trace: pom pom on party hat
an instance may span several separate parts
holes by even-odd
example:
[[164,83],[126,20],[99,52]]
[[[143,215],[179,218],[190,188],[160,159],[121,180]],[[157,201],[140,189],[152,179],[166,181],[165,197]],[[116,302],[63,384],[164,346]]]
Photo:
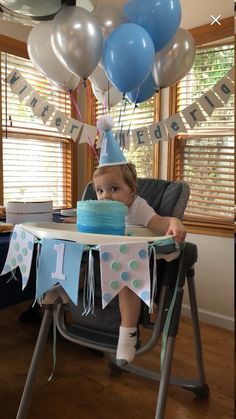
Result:
[[122,164],[126,164],[128,163],[124,155],[115,139],[111,130],[114,125],[114,121],[112,117],[108,115],[101,117],[97,122],[97,127],[99,131],[103,133],[102,143],[100,156],[99,167],[108,166],[113,166]]

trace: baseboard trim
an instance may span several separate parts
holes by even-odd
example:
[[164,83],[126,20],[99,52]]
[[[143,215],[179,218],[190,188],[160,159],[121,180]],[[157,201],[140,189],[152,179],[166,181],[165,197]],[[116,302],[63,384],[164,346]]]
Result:
[[[226,316],[213,312],[198,308],[199,320],[222,328],[234,331],[234,318],[232,317]],[[190,306],[183,304],[182,307],[182,314],[187,316],[190,317]]]

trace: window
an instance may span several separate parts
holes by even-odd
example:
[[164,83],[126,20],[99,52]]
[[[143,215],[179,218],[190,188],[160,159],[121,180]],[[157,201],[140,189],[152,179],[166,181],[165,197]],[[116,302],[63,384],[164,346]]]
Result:
[[[206,232],[212,234],[231,235],[233,230],[234,208],[234,134],[233,130],[234,124],[234,105],[232,95],[229,102],[221,108],[216,109],[210,118],[206,115],[206,121],[197,124],[194,130],[188,132],[188,135],[183,135],[175,138],[173,143],[174,157],[173,176],[175,180],[184,180],[190,185],[191,195],[185,214],[185,219],[190,231]],[[176,94],[176,111],[178,112],[184,109],[217,83],[233,66],[234,58],[234,49],[232,44],[211,46],[198,49],[194,65],[190,73],[177,85]]]
[[[135,108],[133,104],[129,104],[126,100],[122,101],[118,104],[110,109],[109,114],[113,117],[115,124],[114,131],[118,132],[124,130],[128,130],[132,132],[132,129],[136,129],[140,127],[144,127],[157,121],[156,112],[159,99],[159,95],[155,95],[150,100],[137,105]],[[139,177],[158,177],[158,145],[153,146],[152,143],[140,147],[135,149],[135,146],[131,136],[129,144],[129,150],[123,148],[123,152],[127,160],[135,164],[137,171]],[[95,104],[96,114],[96,120],[102,115],[108,112],[97,100]]]
[[60,134],[56,128],[50,127],[50,121],[45,124],[33,115],[31,108],[19,100],[18,96],[12,93],[10,85],[5,82],[5,78],[16,68],[25,79],[41,97],[45,98],[51,104],[66,114],[71,116],[71,106],[69,97],[63,92],[59,92],[51,83],[36,70],[28,59],[4,52],[0,52],[1,64],[1,102],[2,109],[1,116],[2,134],[0,140],[0,146],[2,141],[2,176],[3,180],[2,191],[2,200],[3,204],[10,200],[24,200],[28,201],[43,200],[53,200],[54,207],[70,207],[72,203],[72,162],[72,149],[71,140]]

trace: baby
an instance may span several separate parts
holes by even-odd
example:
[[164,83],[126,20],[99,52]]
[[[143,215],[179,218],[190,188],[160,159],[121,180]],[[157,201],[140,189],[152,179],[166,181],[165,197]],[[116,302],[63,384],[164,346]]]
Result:
[[[151,206],[142,198],[136,194],[137,178],[136,170],[134,165],[130,163],[123,164],[102,166],[95,170],[93,177],[93,182],[98,200],[111,200],[123,202],[128,208],[125,223],[129,225],[148,228],[158,235],[173,235],[174,239],[178,242],[184,241],[186,234],[185,228],[179,219],[172,217],[164,217],[157,214]],[[119,305],[121,316],[121,324],[119,332],[119,337],[116,356],[117,365],[123,366],[133,361],[136,352],[137,336],[137,327],[139,319],[141,306],[140,298],[127,287],[124,287],[119,294]]]

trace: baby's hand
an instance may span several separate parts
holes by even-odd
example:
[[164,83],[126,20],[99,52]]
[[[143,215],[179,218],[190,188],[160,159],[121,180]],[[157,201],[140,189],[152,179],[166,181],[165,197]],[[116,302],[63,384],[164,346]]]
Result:
[[180,220],[174,217],[171,217],[169,226],[165,234],[168,235],[173,235],[174,239],[179,243],[183,242],[185,240],[186,234],[186,230],[184,226]]

